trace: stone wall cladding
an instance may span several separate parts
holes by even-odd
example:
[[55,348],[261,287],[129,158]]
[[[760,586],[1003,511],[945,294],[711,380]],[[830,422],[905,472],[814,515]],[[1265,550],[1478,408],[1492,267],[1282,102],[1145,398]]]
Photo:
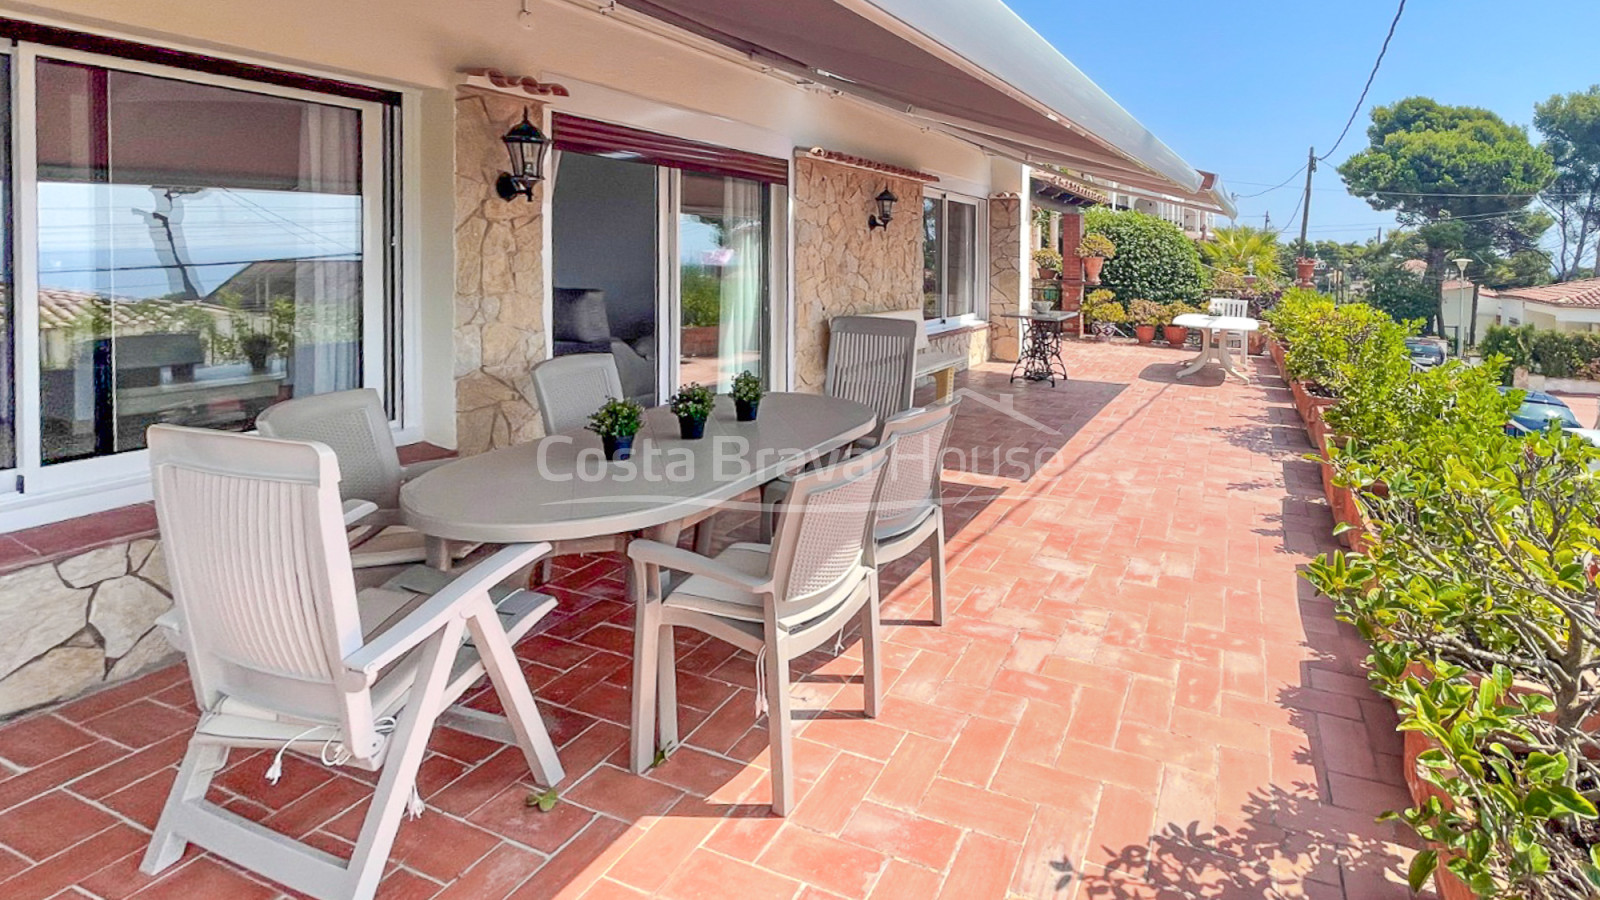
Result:
[[164,559],[157,540],[143,538],[109,545],[52,562],[31,566],[0,576],[0,714],[0,718],[73,696],[103,684],[119,681],[164,662],[175,653],[154,625],[155,619],[170,608],[172,602]]
[[541,116],[538,105],[490,92],[462,89],[456,98],[455,143],[455,372],[458,453],[468,455],[529,440],[543,434],[531,379],[531,366],[546,358],[548,345],[544,326],[543,219],[541,212],[543,185],[536,189],[532,203],[524,199],[502,200],[495,191],[496,178],[509,167],[502,136],[528,107],[535,121]]
[[1025,293],[1028,289],[1028,280],[1023,269],[1024,241],[1031,233],[1031,224],[1022,221],[1022,199],[1016,196],[998,196],[989,200],[989,352],[995,359],[1015,362],[1019,351],[1019,320],[1003,318],[1005,313],[1016,313],[1021,309]]
[[[836,316],[919,308],[922,303],[922,258],[921,205],[922,187],[919,182],[809,158],[798,158],[795,165],[794,207],[796,308],[794,378],[797,391],[820,392],[825,384],[828,322]],[[874,211],[873,198],[887,186],[901,199],[894,218],[887,228],[868,230],[867,219]]]

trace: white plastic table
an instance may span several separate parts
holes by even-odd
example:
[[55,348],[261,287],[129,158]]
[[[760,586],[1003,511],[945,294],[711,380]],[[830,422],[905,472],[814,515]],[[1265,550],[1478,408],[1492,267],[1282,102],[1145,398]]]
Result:
[[1235,367],[1223,340],[1215,340],[1219,333],[1238,332],[1247,333],[1259,330],[1259,324],[1256,319],[1245,317],[1221,316],[1197,313],[1177,316],[1173,321],[1173,325],[1200,330],[1202,334],[1202,352],[1177,372],[1177,377],[1182,378],[1197,373],[1209,363],[1218,363],[1227,374],[1235,375],[1246,383],[1250,382],[1249,376]]
[[629,461],[605,462],[598,435],[578,429],[451,462],[404,484],[399,497],[403,521],[430,539],[430,559],[436,557],[432,545],[448,541],[503,543],[558,541],[635,533],[665,527],[738,496],[868,434],[877,422],[871,409],[853,401],[813,394],[775,393],[763,397],[756,422],[737,422],[731,398],[720,396],[701,440],[681,440],[676,419],[664,406],[647,410]]
[[[720,396],[702,439],[681,440],[676,419],[667,408],[648,409],[629,461],[605,462],[597,436],[581,429],[451,462],[404,485],[399,499],[404,523],[427,536],[429,563],[443,568],[449,564],[446,541],[505,543],[571,540],[610,535],[639,535],[676,544],[684,519],[721,504],[869,434],[877,422],[870,408],[852,401],[812,394],[776,393],[763,397],[756,422],[737,422],[731,398]],[[628,569],[629,594],[637,607],[647,600]],[[635,704],[631,725],[634,735],[644,728],[641,705]],[[634,769],[642,772],[649,760],[633,759]],[[636,659],[644,636],[635,633]]]

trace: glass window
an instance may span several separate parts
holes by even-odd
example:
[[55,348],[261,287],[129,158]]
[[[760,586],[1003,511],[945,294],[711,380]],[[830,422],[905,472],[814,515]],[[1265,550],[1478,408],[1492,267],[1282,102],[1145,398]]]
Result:
[[769,227],[767,186],[754,180],[686,172],[682,174],[678,234],[681,310],[679,384],[702,383],[724,393],[731,390],[733,378],[746,370],[765,377]]
[[978,211],[975,204],[941,196],[925,198],[923,216],[924,240],[924,319],[954,318],[976,312]]
[[146,426],[158,422],[234,430],[249,429],[263,407],[290,397],[358,387],[362,384],[363,218],[360,110],[77,63],[40,59],[36,72],[38,109],[49,112],[37,124],[40,405],[43,462],[47,464],[141,449]]

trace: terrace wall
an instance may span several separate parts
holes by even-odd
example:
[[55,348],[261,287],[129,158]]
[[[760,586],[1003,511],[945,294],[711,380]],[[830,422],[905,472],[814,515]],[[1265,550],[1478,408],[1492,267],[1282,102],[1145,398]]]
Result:
[[98,686],[123,679],[167,660],[174,651],[153,624],[172,604],[163,554],[156,539],[143,537],[115,542],[80,554],[24,567],[0,576],[0,717],[77,695]]

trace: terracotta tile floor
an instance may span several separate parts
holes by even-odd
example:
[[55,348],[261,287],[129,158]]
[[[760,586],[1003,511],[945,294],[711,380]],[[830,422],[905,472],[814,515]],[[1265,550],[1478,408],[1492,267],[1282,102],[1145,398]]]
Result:
[[[1355,663],[1364,648],[1296,578],[1296,568],[1329,544],[1330,521],[1285,389],[1270,374],[1255,386],[1221,383],[1214,373],[1174,384],[1176,351],[1071,343],[1066,354],[1075,380],[1060,387],[1006,384],[1007,367],[991,365],[970,374],[953,447],[966,453],[947,476],[951,620],[932,628],[927,568],[900,564],[885,573],[888,695],[877,721],[859,716],[858,645],[805,660],[795,688],[801,803],[787,822],[768,816],[767,741],[753,714],[754,661],[714,641],[686,641],[680,652],[684,748],[644,779],[623,771],[631,618],[617,561],[571,557],[560,570],[561,611],[519,648],[569,774],[554,812],[527,809],[528,775],[514,750],[453,731],[437,732],[420,781],[430,810],[403,827],[379,897],[959,898],[1404,897],[1400,834],[1373,816],[1404,801],[1392,711],[1369,691]],[[182,864],[154,881],[135,868],[195,716],[184,672],[177,666],[0,730],[0,898],[279,897],[280,891],[194,849]],[[349,773],[292,757],[278,786],[264,783],[265,754],[237,758],[213,790],[237,811],[336,850],[347,847],[366,800],[365,785]]]

